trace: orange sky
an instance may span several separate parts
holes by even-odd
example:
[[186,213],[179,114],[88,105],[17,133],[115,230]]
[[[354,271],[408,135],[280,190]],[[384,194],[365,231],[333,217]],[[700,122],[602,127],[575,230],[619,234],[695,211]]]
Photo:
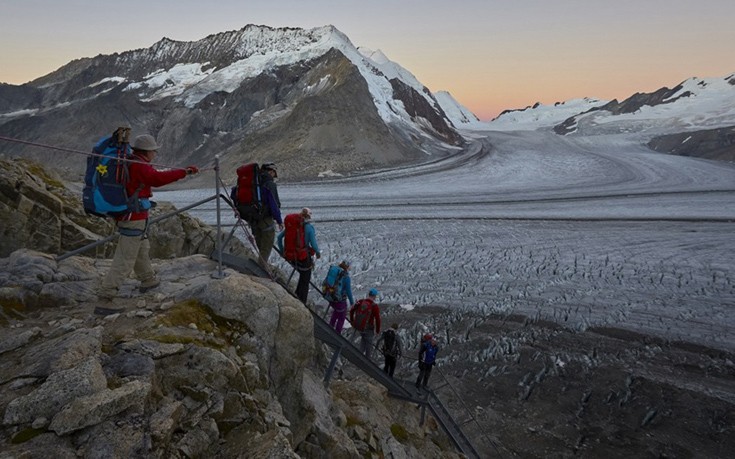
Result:
[[430,0],[376,0],[369,2],[322,0],[299,1],[221,0],[212,4],[189,0],[126,1],[123,8],[117,3],[101,0],[0,0],[0,81],[18,85],[49,73],[73,59],[148,47],[163,37],[190,42],[218,32],[239,29],[250,23],[278,27],[287,26],[308,28],[332,24],[348,36],[355,45],[382,50],[388,58],[405,67],[432,91],[446,90],[482,119],[490,119],[506,108],[522,108],[537,102],[547,104],[585,96],[606,99],[625,98],[636,92],[651,92],[663,86],[672,87],[687,78],[725,76],[735,72],[735,26],[735,0],[702,0],[698,2],[675,0],[501,0],[457,0],[453,2]]

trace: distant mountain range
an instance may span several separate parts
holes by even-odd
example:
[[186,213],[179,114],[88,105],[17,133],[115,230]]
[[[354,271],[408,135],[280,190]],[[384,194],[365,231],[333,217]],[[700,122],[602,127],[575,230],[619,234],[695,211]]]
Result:
[[637,93],[622,101],[608,101],[590,98],[576,99],[548,106],[538,103],[520,110],[506,110],[491,122],[482,122],[476,119],[454,116],[462,108],[443,107],[455,126],[468,130],[552,130],[560,135],[582,136],[617,135],[633,136],[656,151],[713,159],[735,161],[735,73],[723,78],[690,78],[671,89],[664,87],[652,93]]
[[[131,126],[134,133],[151,133],[164,145],[156,161],[174,166],[211,164],[217,154],[226,170],[248,161],[277,161],[281,167],[278,175],[288,180],[312,179],[433,159],[455,153],[465,147],[472,130],[550,130],[562,135],[602,135],[623,133],[637,136],[656,150],[734,161],[735,74],[722,79],[690,79],[670,90],[665,88],[650,94],[636,94],[621,102],[583,98],[547,106],[539,104],[520,110],[507,110],[491,122],[483,122],[446,92],[431,93],[414,75],[378,51],[355,47],[345,35],[332,26],[308,29],[248,25],[240,30],[220,33],[192,42],[179,42],[165,38],[148,48],[75,60],[52,73],[20,86],[0,84],[0,136],[88,152],[94,142],[118,126]],[[81,176],[85,160],[34,146],[0,141],[0,156],[29,156],[70,172],[69,178]]]

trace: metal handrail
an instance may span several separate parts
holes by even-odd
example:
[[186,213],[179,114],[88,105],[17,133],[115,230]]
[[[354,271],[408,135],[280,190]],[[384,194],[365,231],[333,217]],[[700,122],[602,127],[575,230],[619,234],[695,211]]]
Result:
[[[86,251],[113,240],[119,236],[119,233],[115,232],[114,234],[97,241],[88,244],[79,248],[55,257],[57,262]],[[198,201],[197,202],[160,216],[150,219],[148,224],[151,225],[184,212],[200,205],[211,201],[219,197],[219,195],[213,195],[208,198]]]

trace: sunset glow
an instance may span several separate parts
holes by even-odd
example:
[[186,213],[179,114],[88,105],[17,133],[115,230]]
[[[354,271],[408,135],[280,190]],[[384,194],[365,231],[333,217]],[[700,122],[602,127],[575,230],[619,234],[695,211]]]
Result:
[[164,37],[181,41],[194,41],[215,33],[239,29],[248,24],[309,28],[331,24],[347,35],[355,45],[383,51],[388,58],[405,67],[432,91],[446,90],[483,120],[491,119],[504,109],[521,108],[539,102],[546,104],[588,96],[602,99],[625,98],[637,92],[651,92],[663,86],[671,87],[688,78],[725,76],[735,71],[733,57],[735,2],[724,0],[697,2],[676,0],[620,1],[532,0],[518,2],[469,0],[452,2],[425,0],[355,2],[309,1],[223,1],[210,4],[188,0],[147,2],[131,0],[122,8],[108,1],[0,0],[0,82],[22,84],[47,74],[75,59],[148,47]]

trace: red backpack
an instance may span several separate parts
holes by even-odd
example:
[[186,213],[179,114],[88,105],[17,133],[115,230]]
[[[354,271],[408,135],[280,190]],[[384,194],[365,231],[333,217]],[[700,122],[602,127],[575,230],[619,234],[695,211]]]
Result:
[[364,331],[369,323],[369,320],[372,314],[373,308],[374,303],[369,299],[361,299],[354,304],[351,312],[354,311],[352,326],[359,331]]
[[305,238],[304,221],[301,214],[289,214],[284,219],[285,234],[284,235],[284,251],[283,255],[286,260],[292,262],[307,260],[309,253],[306,246]]
[[263,210],[262,199],[260,185],[260,171],[257,163],[250,163],[239,167],[237,170],[237,185],[232,190],[231,196],[241,217],[246,220],[258,219],[262,216]]

